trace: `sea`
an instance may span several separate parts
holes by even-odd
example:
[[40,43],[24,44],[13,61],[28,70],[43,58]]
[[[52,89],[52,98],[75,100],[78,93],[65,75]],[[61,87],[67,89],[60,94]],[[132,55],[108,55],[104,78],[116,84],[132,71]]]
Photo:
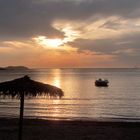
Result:
[[[64,91],[64,95],[61,99],[55,98],[51,99],[47,97],[42,96],[34,97],[26,97],[25,100],[24,118],[34,118],[50,120],[82,120],[111,121],[128,121],[140,122],[140,68],[63,68],[53,69],[49,68],[47,69],[43,68],[39,69],[21,70],[0,70],[0,82],[9,81],[27,75],[31,77],[31,79],[41,82],[49,84],[54,85],[60,88]],[[0,97],[0,117],[19,117],[19,99],[13,99],[9,97]],[[95,80],[100,78],[109,80],[109,87],[95,87]]]

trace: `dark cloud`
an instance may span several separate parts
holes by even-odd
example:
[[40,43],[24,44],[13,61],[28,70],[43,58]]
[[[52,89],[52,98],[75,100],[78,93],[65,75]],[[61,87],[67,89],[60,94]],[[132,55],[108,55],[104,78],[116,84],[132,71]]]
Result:
[[73,42],[72,42],[68,44],[74,47],[76,47],[79,49],[79,53],[86,53],[87,51],[89,52],[93,52],[93,55],[96,54],[100,56],[101,55],[107,55],[114,56],[116,59],[116,63],[123,64],[124,66],[128,66],[131,67],[135,65],[138,66],[140,66],[140,61],[139,63],[140,57],[140,41],[139,36],[140,38],[140,32],[138,33],[132,33],[128,35],[129,34],[119,37],[121,38],[117,38],[111,39],[112,38],[104,39],[98,39],[94,40],[84,39],[78,39]]
[[114,38],[98,39],[94,40],[90,39],[77,39],[73,42],[71,42],[68,44],[79,49],[80,52],[85,52],[83,51],[88,50],[92,52],[96,52],[98,54],[103,54],[120,55],[133,55],[131,54],[138,55],[139,57],[140,52],[140,48],[139,43],[140,45],[140,38],[139,40],[140,34],[140,32],[134,33],[132,32],[131,34],[127,34],[123,35],[118,38]]
[[116,20],[108,20],[110,21],[106,21],[104,24],[99,27],[100,28],[105,28],[114,30],[118,30],[118,29],[122,28],[122,23],[121,25],[120,21]]
[[14,40],[19,38],[20,39],[27,38],[38,35],[57,36],[63,37],[64,34],[53,27],[52,26],[53,21],[58,20],[56,19],[75,20],[79,21],[81,20],[85,20],[91,17],[99,18],[111,16],[119,16],[125,18],[138,18],[140,13],[139,14],[140,1],[138,0],[79,0],[81,1],[75,0],[66,0],[68,1],[60,0],[39,0],[41,1],[35,0],[0,0],[0,38],[4,40],[14,39]]
[[33,36],[40,35],[54,36],[56,35],[62,37],[63,35],[63,33],[57,30],[51,26],[51,21],[52,23],[51,17],[47,11],[45,13],[43,6],[44,5],[34,3],[30,0],[26,1],[28,0],[23,1],[17,0],[7,1],[9,0],[1,0],[0,3],[0,26],[0,35],[1,39],[12,39],[16,40],[17,39],[28,38]]

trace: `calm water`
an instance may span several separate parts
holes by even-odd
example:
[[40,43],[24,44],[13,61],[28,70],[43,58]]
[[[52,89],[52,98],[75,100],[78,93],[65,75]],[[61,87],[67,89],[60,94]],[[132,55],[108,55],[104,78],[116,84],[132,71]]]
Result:
[[[46,99],[42,97],[36,98],[27,98],[25,101],[25,116],[30,117],[48,119],[70,119],[93,120],[113,120],[136,121],[140,121],[140,69],[33,69],[35,70],[23,71],[24,72],[18,71],[0,71],[0,82],[13,79],[28,74],[32,79],[43,82],[55,85],[63,89],[65,93],[65,95],[61,100],[57,99]],[[19,99],[7,99],[9,98],[4,99],[0,98],[0,116],[4,116],[17,117],[19,113]],[[109,87],[103,87],[99,88],[94,86],[94,81],[98,78],[104,78],[110,81]]]

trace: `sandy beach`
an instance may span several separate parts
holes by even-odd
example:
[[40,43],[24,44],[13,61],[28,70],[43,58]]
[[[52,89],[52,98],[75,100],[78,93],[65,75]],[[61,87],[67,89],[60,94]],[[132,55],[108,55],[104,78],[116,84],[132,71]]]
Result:
[[[140,138],[140,123],[130,122],[107,122],[87,121],[53,121],[34,119],[24,119],[23,134],[23,140],[139,140]],[[0,140],[16,140],[18,136],[18,119],[14,118],[1,118],[0,121]]]

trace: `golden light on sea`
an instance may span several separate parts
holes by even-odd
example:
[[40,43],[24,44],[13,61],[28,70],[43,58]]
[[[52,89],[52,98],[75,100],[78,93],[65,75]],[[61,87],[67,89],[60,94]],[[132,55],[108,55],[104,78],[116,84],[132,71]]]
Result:
[[61,70],[59,69],[54,69],[53,71],[52,69],[52,74],[54,78],[52,80],[53,85],[57,86],[57,87],[61,88],[61,78],[60,80],[61,76]]

